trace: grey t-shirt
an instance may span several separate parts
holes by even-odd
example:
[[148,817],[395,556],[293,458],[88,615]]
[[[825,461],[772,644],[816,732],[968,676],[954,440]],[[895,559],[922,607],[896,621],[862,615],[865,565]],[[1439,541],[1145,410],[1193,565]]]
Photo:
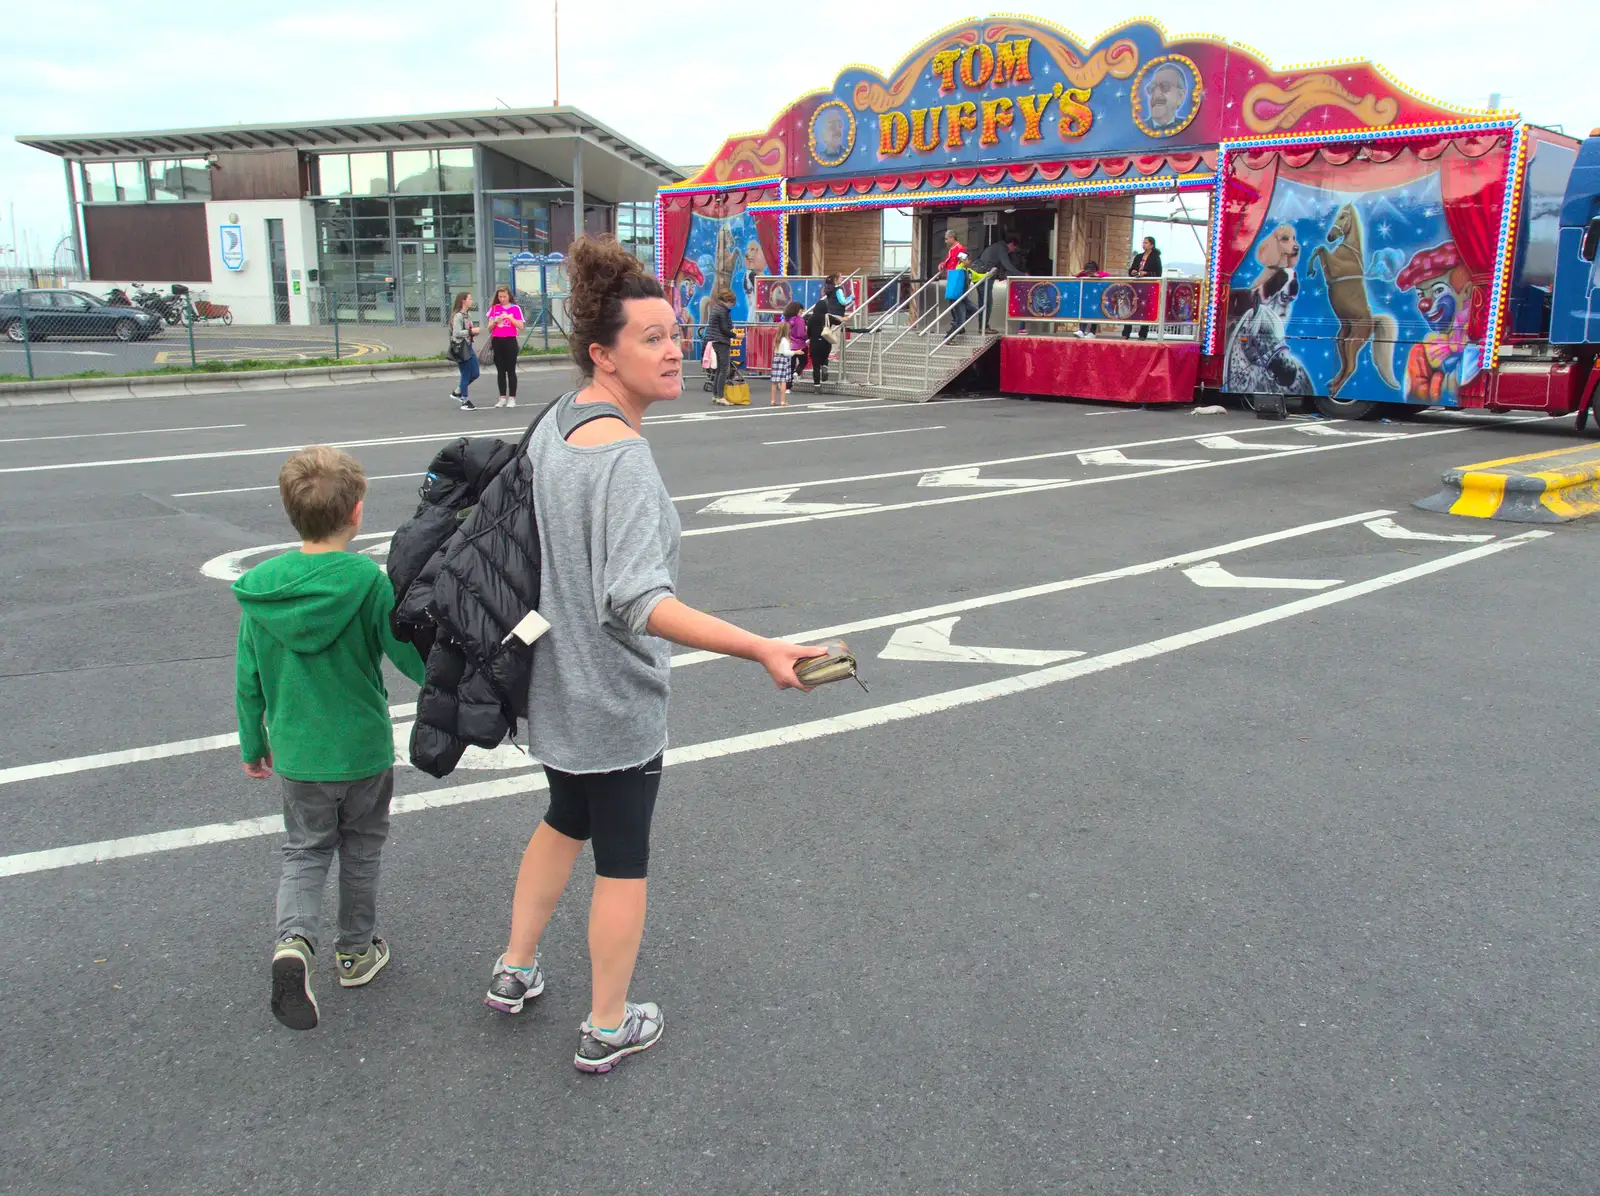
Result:
[[647,763],[666,748],[671,645],[647,632],[648,619],[659,602],[676,591],[681,523],[645,440],[631,438],[589,448],[567,444],[565,437],[592,405],[575,405],[569,393],[536,429],[528,445],[541,552],[540,612],[552,628],[534,644],[529,697],[529,747],[538,760],[566,773],[611,772]]

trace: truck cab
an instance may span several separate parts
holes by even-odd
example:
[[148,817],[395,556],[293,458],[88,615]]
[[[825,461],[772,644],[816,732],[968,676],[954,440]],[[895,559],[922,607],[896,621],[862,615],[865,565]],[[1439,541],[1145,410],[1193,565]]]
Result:
[[1551,294],[1548,339],[1552,346],[1600,346],[1600,266],[1597,262],[1597,252],[1600,248],[1600,130],[1596,130],[1578,146],[1559,211],[1553,287]]

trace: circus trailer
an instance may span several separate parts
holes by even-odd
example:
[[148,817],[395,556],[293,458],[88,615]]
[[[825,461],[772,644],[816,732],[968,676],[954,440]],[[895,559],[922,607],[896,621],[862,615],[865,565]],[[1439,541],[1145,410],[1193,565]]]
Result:
[[[1592,392],[1594,320],[1558,344],[1560,274],[1586,303],[1594,294],[1577,222],[1594,217],[1590,146],[1507,113],[1449,107],[1406,88],[1367,61],[1277,68],[1246,46],[1207,36],[1172,36],[1151,21],[1130,22],[1087,42],[1041,19],[997,16],[957,24],[922,41],[889,73],[854,65],[784,108],[766,129],[730,136],[699,173],[658,193],[657,265],[687,327],[719,281],[734,291],[750,369],[769,359],[780,301],[810,302],[827,274],[842,276],[853,303],[828,390],[914,400],[930,398],[957,377],[986,377],[1004,393],[1146,403],[1190,403],[1203,391],[1288,396],[1344,419],[1424,406],[1576,411]],[[910,267],[884,266],[882,212],[891,207],[911,214]],[[947,271],[949,233],[971,266],[1002,264],[996,273]]]

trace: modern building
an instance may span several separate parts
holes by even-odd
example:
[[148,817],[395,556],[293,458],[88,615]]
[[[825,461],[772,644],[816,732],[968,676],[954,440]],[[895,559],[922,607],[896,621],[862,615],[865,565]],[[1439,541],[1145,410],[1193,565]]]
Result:
[[513,269],[513,257],[564,252],[578,230],[614,233],[653,267],[654,197],[659,186],[682,179],[684,172],[573,107],[550,107],[337,121],[105,134],[18,136],[17,141],[63,159],[72,230],[90,281],[106,285],[183,283],[235,308],[239,322],[297,324],[343,321],[383,324],[439,324],[455,291],[509,282],[535,301],[549,270]]

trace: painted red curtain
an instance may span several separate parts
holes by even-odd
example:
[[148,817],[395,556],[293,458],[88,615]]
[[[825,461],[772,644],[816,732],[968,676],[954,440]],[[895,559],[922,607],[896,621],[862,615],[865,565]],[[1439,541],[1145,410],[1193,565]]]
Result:
[[[1460,140],[1438,159],[1445,221],[1474,283],[1467,331],[1470,338],[1480,340],[1487,335],[1491,294],[1497,246],[1505,198],[1506,151],[1504,137]],[[1487,152],[1471,153],[1477,146],[1461,142],[1493,140]]]
[[1208,351],[1217,352],[1220,345],[1230,280],[1252,246],[1266,218],[1280,166],[1280,156],[1276,152],[1260,155],[1244,155],[1229,162],[1222,206],[1222,232],[1218,247],[1217,288],[1211,299],[1215,314],[1215,333]]
[[770,273],[779,275],[783,272],[781,254],[781,222],[784,216],[775,212],[756,212],[754,216],[755,231]]
[[662,244],[658,248],[658,266],[662,280],[669,284],[676,279],[689,239],[692,222],[692,212],[688,200],[679,203],[668,199],[662,221]]

